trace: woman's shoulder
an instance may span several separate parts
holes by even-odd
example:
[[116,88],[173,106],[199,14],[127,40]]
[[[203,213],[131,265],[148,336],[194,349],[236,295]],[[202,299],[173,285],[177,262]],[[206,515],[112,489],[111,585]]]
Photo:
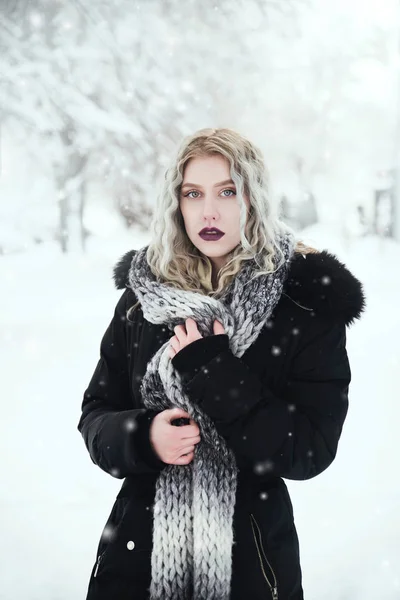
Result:
[[[340,321],[347,325],[351,324],[360,317],[365,308],[365,296],[362,284],[348,268],[333,254],[326,250],[307,252],[296,251],[293,255],[283,290],[284,295],[297,304],[300,308],[313,311],[321,317]],[[118,260],[113,269],[113,279],[117,289],[129,288],[129,271],[133,257],[138,250],[133,249],[128,251]]]
[[347,325],[351,324],[360,317],[365,308],[365,296],[362,284],[345,265],[333,254],[325,250],[304,253],[300,252],[295,252],[290,263],[289,269],[283,292],[288,297],[302,308],[314,311],[322,317],[340,321]]
[[128,251],[118,260],[113,269],[113,275],[114,283],[117,289],[123,289],[129,286],[129,271],[131,264],[133,256],[136,254],[137,250],[133,249]]
[[117,262],[113,268],[113,278],[116,289],[125,290],[119,302],[124,305],[125,313],[128,319],[131,312],[138,308],[140,302],[130,286],[129,279],[129,272],[133,256],[136,254],[137,250],[133,249],[125,253]]

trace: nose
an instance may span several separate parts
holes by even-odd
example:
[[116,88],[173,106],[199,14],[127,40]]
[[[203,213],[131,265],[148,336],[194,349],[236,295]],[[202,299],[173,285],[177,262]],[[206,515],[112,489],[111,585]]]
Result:
[[208,221],[212,221],[218,219],[219,215],[216,201],[211,197],[205,199],[203,208],[203,212],[204,220]]

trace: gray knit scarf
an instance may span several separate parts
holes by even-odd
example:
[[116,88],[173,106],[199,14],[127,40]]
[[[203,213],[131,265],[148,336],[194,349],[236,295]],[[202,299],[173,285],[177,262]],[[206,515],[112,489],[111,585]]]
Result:
[[[187,465],[167,465],[158,475],[153,508],[153,544],[151,562],[150,600],[229,600],[231,591],[233,522],[237,483],[237,467],[233,452],[216,430],[212,420],[183,391],[180,374],[173,367],[168,352],[169,340],[154,355],[149,362],[141,384],[141,393],[145,407],[159,411],[179,407],[187,411],[199,427],[201,440],[195,447],[193,461]],[[202,337],[213,335],[213,323],[215,319],[220,321],[229,337],[230,350],[237,357],[241,357],[258,336],[280,298],[293,251],[294,241],[291,234],[285,234],[279,243],[286,260],[275,273],[250,279],[258,270],[254,259],[246,261],[218,299],[195,292],[183,291],[157,281],[146,260],[147,245],[136,252],[132,260],[129,272],[130,286],[141,303],[144,318],[152,324],[166,324],[171,330],[189,317],[194,318]]]

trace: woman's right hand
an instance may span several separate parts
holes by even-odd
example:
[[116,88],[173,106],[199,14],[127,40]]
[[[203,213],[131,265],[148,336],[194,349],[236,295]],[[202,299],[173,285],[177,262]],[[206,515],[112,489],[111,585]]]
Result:
[[[155,416],[152,422],[150,430],[150,440],[153,447],[160,459],[167,464],[184,465],[188,464],[193,460],[195,445],[201,440],[199,427],[186,411],[180,408],[176,407],[174,408],[165,410]],[[171,421],[180,418],[185,418],[190,419],[190,424],[181,426],[171,425]]]

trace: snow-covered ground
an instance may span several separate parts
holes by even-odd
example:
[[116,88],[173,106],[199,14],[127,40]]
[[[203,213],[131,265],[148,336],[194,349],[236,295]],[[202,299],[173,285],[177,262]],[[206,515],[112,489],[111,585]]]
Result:
[[[0,258],[0,275],[3,285],[1,327],[2,402],[0,448],[2,458],[0,600],[83,600],[101,531],[122,482],[107,475],[92,463],[77,428],[83,394],[98,360],[100,339],[111,318],[120,292],[114,289],[111,277],[113,263],[128,249],[147,243],[145,236],[132,234],[117,235],[113,241],[92,243],[88,255],[73,254],[62,257],[57,246],[49,245],[21,254]],[[348,330],[348,348],[353,378],[350,391],[350,407],[336,460],[326,472],[313,480],[302,482],[287,481],[292,497],[301,546],[305,600],[392,600],[400,598],[400,533],[398,465],[398,390],[400,313],[396,309],[400,287],[398,281],[399,245],[368,238],[345,246],[325,230],[316,228],[308,231],[307,240],[335,252],[364,283],[368,302],[367,311],[361,321]]]

